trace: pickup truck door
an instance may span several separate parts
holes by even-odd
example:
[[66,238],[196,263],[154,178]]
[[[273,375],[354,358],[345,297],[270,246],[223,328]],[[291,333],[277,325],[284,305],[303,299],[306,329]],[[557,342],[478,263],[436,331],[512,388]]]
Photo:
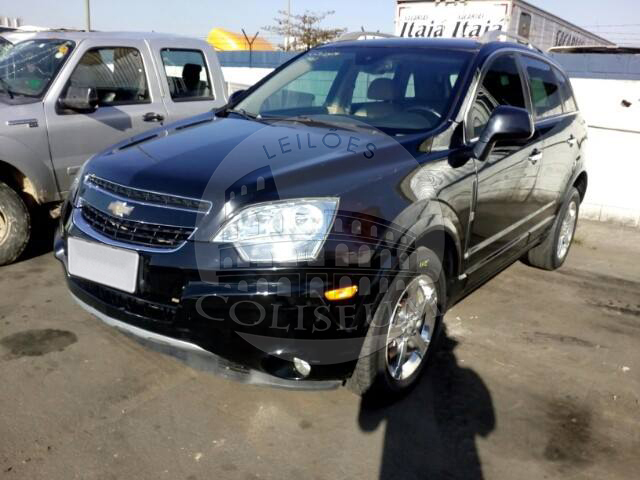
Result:
[[[166,118],[167,113],[161,96],[153,61],[146,43],[142,40],[120,40],[106,44],[100,39],[91,39],[81,42],[62,75],[44,99],[51,156],[60,191],[67,191],[79,168],[88,158],[114,144],[158,125]],[[70,87],[91,87],[97,92],[98,107],[90,113],[81,113],[62,108],[58,100],[65,95]]]
[[170,43],[161,39],[151,39],[149,43],[158,72],[163,101],[170,120],[175,121],[191,116],[200,114],[225,105],[227,100],[223,75],[215,52],[209,44],[198,40],[180,39]]

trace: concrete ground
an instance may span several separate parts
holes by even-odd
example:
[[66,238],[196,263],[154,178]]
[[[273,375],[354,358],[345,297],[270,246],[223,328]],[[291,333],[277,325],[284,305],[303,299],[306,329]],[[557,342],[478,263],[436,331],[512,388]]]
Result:
[[400,403],[383,409],[363,404],[346,389],[322,392],[295,392],[240,384],[186,367],[178,361],[146,349],[82,312],[67,295],[60,268],[49,251],[0,270],[0,477],[10,479],[333,479],[338,478],[517,479],[637,479],[640,463],[640,232],[609,225],[582,222],[568,261],[562,269],[551,274],[516,264],[446,314],[447,333],[417,390]]

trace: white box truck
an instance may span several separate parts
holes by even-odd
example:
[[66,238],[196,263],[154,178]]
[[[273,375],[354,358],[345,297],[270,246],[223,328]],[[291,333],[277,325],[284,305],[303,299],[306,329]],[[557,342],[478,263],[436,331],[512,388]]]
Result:
[[476,38],[493,31],[503,31],[511,35],[516,35],[545,50],[555,47],[568,46],[607,46],[613,43],[573,24],[521,0],[397,0],[395,23],[396,36],[411,37]]

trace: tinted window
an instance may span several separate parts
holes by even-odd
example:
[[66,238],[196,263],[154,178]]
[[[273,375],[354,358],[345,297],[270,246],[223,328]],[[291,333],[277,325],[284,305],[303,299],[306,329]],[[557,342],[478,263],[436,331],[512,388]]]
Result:
[[203,53],[197,50],[184,50],[162,49],[161,55],[169,87],[171,98],[175,100],[187,101],[190,100],[213,99],[213,92],[206,62]]
[[143,63],[140,52],[136,49],[125,47],[112,47],[91,49],[85,53],[69,79],[69,85],[76,87],[87,87],[95,89],[98,97],[98,106],[104,106],[123,105],[141,103],[149,103],[150,97]]
[[331,115],[338,123],[367,123],[390,134],[410,133],[433,128],[443,121],[470,61],[473,53],[462,51],[445,51],[421,48],[405,48],[395,49],[380,47],[350,46],[333,46],[314,49],[303,55],[276,73],[235,106],[249,113],[262,115],[263,119],[273,118],[308,117],[314,115]]
[[562,104],[562,98],[557,78],[550,65],[545,62],[526,56],[523,59],[529,78],[533,107],[538,118],[544,118],[549,117],[563,113]]
[[470,138],[478,138],[486,125],[493,110],[500,105],[508,105],[522,108],[526,107],[522,80],[520,75],[515,57],[511,55],[503,55],[492,62],[483,79],[475,101],[471,109],[469,123],[471,127]]
[[578,108],[569,81],[565,75],[557,69],[553,68],[555,74],[557,78],[558,82],[560,86],[560,91],[562,98],[565,113],[575,112]]

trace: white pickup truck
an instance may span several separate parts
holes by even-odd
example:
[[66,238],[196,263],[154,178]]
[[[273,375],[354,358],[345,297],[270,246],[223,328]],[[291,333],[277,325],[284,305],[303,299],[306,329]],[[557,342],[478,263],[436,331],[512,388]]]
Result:
[[13,45],[5,46],[0,54],[0,265],[13,262],[23,251],[29,240],[33,213],[40,207],[63,199],[81,165],[94,154],[112,145],[165,122],[171,122],[220,107],[227,102],[226,87],[215,50],[203,40],[155,33],[61,31],[6,34]]

